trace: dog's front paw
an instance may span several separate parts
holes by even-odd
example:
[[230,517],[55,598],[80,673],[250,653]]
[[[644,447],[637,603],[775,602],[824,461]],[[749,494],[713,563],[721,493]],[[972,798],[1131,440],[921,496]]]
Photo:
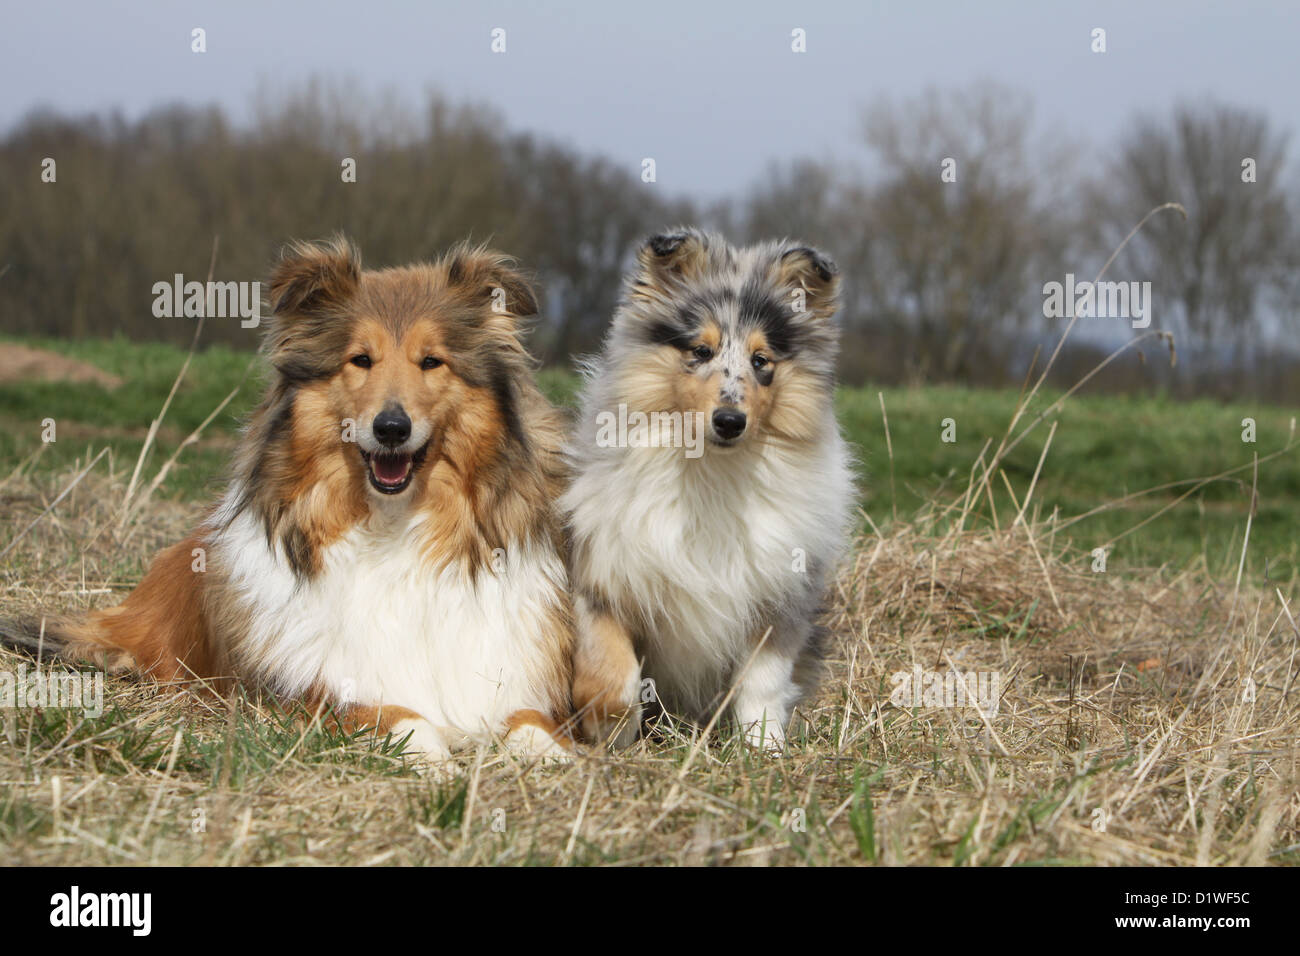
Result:
[[554,720],[540,711],[534,710],[520,710],[510,715],[507,721],[508,730],[503,741],[504,748],[519,755],[538,759],[545,764],[566,763],[573,759],[573,742],[563,728]]
[[403,755],[409,758],[417,772],[434,779],[449,779],[459,774],[460,768],[452,758],[452,753],[446,737],[436,726],[422,718],[408,718],[395,722],[390,732],[394,740],[401,741],[405,738]]
[[507,750],[522,756],[539,759],[543,764],[554,764],[571,762],[573,758],[572,750],[560,743],[547,731],[535,725],[525,725],[512,730],[504,740],[504,745]]
[[761,720],[744,725],[744,735],[746,743],[755,749],[774,754],[779,754],[784,751],[786,738],[784,728],[773,720]]
[[580,723],[584,739],[596,744],[608,745],[616,749],[623,749],[632,745],[637,739],[642,721],[643,711],[642,705],[637,701],[628,705],[620,712],[612,714],[601,711],[589,710],[582,715]]

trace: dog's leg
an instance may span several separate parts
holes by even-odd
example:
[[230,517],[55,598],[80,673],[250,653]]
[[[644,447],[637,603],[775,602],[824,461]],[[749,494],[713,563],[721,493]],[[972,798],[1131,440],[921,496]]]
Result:
[[796,666],[810,632],[809,625],[781,621],[773,625],[772,632],[748,664],[737,690],[733,703],[733,714],[750,745],[764,750],[779,751],[784,748],[786,727],[800,693],[795,674]]
[[[432,723],[414,711],[398,706],[349,705],[336,711],[331,721],[348,733],[369,728],[381,737],[391,734],[395,741],[407,737],[404,753],[413,757],[420,771],[440,775],[449,775],[455,772],[455,764],[451,761],[452,753],[448,737]],[[317,694],[308,701],[318,714],[323,706],[323,698]]]
[[415,755],[416,762],[445,771],[452,766],[451,761],[452,753],[446,737],[437,727],[427,720],[417,715],[413,715],[393,722],[387,732],[392,734],[396,741],[408,736],[404,752]]
[[547,761],[566,762],[572,758],[573,742],[557,721],[537,710],[521,710],[513,713],[507,718],[507,731],[504,741],[506,748],[522,755],[540,757]]
[[576,603],[578,634],[574,663],[573,703],[579,715],[580,725],[584,738],[595,743],[611,742],[615,747],[625,747],[634,742],[639,732],[642,710],[639,698],[641,670],[631,637],[623,626],[609,613],[593,609],[587,600],[580,597]]

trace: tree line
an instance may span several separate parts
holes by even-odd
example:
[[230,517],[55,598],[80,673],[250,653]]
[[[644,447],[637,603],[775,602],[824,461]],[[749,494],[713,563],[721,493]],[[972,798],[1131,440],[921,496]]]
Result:
[[[539,279],[545,307],[531,334],[532,349],[549,365],[598,347],[636,241],[666,226],[690,222],[723,229],[737,241],[796,235],[833,253],[844,275],[844,378],[851,382],[947,381],[997,385],[1019,383],[1032,361],[1053,349],[1065,320],[1044,315],[1044,285],[1070,276],[1089,281],[1149,209],[1171,201],[1182,205],[1153,216],[1110,263],[1107,279],[1150,284],[1154,326],[1174,332],[1180,363],[1171,369],[1159,342],[1118,358],[1096,378],[1096,387],[1300,400],[1295,324],[1300,297],[1300,198],[1287,156],[1287,135],[1249,109],[1208,102],[1179,106],[1167,115],[1138,115],[1114,144],[1082,144],[1041,137],[1027,96],[991,85],[864,105],[859,155],[775,165],[744,194],[706,205],[668,194],[632,169],[508,127],[493,109],[430,96],[419,110],[317,82],[288,94],[259,98],[251,121],[236,127],[220,109],[167,105],[131,122],[115,114],[80,116],[33,112],[0,139],[0,332],[67,337],[110,336],[189,342],[193,319],[156,317],[151,307],[155,283],[206,278],[215,237],[220,237],[214,280],[258,281],[285,240],[344,231],[356,239],[372,267],[432,258],[460,238],[482,239],[515,255]],[[1081,318],[1056,370],[1057,382],[1070,384],[1137,333],[1124,318]],[[252,348],[258,334],[235,321],[208,321],[203,340]]]

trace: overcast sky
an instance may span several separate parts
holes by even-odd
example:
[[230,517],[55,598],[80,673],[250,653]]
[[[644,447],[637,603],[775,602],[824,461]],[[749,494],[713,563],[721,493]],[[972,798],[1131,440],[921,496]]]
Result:
[[[6,128],[36,105],[74,112],[119,108],[133,119],[160,102],[220,103],[237,122],[249,116],[254,90],[319,78],[354,79],[367,91],[392,90],[416,104],[427,89],[496,106],[514,128],[531,130],[613,159],[638,173],[642,157],[655,157],[659,183],[675,192],[711,199],[747,185],[769,162],[801,156],[859,159],[859,108],[876,95],[903,96],[990,79],[1033,93],[1039,122],[1105,149],[1135,110],[1164,110],[1179,100],[1211,97],[1264,111],[1279,127],[1291,130],[1297,119],[1296,49],[1300,36],[1300,2],[1163,0],[1114,2],[866,2],[859,0],[812,2],[560,2],[336,0],[313,2],[68,1],[6,5],[0,36],[0,125]],[[190,53],[191,28],[206,29],[208,53]],[[1092,54],[1090,33],[1097,26],[1107,30],[1107,53]],[[491,53],[491,30],[505,28],[507,53]],[[806,30],[807,53],[791,52],[792,29]]]

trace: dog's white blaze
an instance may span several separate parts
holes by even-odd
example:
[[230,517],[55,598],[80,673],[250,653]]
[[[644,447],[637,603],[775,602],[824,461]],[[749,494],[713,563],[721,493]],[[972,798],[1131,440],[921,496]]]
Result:
[[[590,543],[585,577],[616,604],[636,608],[656,625],[645,670],[655,677],[660,695],[669,707],[697,711],[727,689],[721,680],[747,661],[765,614],[807,584],[797,569],[801,550],[807,567],[835,565],[843,545],[852,497],[850,459],[829,409],[823,440],[813,450],[763,440],[724,450],[709,448],[700,459],[686,459],[678,449],[598,448],[594,442],[582,444],[583,467],[562,500],[575,532]],[[780,662],[756,659],[734,710],[742,723],[760,719],[766,708],[769,724],[784,722],[796,693],[791,676],[793,657]]]
[[404,509],[385,508],[322,551],[323,568],[311,581],[296,578],[279,546],[269,548],[262,525],[248,512],[238,515],[224,531],[212,533],[209,544],[228,573],[232,600],[249,613],[250,625],[236,647],[239,662],[262,662],[256,676],[284,695],[298,695],[317,685],[336,701],[405,707],[420,714],[455,748],[503,734],[507,716],[520,709],[551,710],[542,678],[550,673],[544,655],[546,619],[567,582],[562,560],[549,548],[525,543],[505,550],[500,571],[484,568],[473,582],[467,572],[451,566],[434,575],[420,551],[419,521],[406,518]]

